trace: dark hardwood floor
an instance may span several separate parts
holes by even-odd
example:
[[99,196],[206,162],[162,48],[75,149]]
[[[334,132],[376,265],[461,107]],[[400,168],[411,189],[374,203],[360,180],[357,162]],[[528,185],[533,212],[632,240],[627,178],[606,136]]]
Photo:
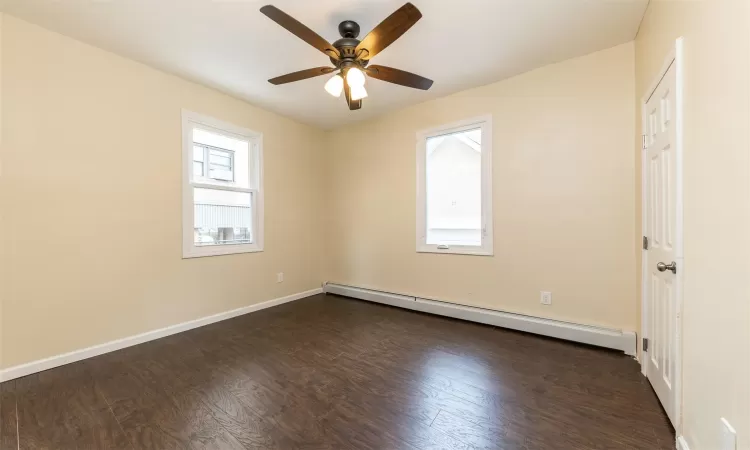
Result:
[[0,385],[0,450],[33,449],[602,449],[674,449],[674,433],[636,362],[620,353],[333,296],[319,295],[8,382]]

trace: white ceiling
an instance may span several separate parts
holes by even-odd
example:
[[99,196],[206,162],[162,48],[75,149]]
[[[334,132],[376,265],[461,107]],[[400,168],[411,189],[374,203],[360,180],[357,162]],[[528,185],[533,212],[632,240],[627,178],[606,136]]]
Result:
[[411,0],[422,12],[423,18],[397,41],[373,59],[373,63],[403,69],[435,80],[429,92],[411,89],[372,79],[367,84],[369,95],[360,111],[349,111],[343,98],[333,98],[322,89],[327,77],[319,77],[281,86],[272,86],[266,80],[285,73],[328,64],[326,57],[260,13],[260,6],[271,3],[294,17],[331,42],[339,38],[336,25],[343,20],[352,18],[362,26],[361,39],[378,23],[403,4],[407,0],[0,0],[5,12],[41,26],[223,91],[264,108],[309,124],[331,128],[472,87],[490,83],[548,64],[611,47],[634,39],[648,0]]

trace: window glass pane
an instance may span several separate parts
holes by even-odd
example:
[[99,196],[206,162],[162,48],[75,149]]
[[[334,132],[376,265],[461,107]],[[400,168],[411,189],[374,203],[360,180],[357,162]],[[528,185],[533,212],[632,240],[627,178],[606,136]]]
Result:
[[482,224],[481,207],[481,128],[427,138],[426,147],[426,191],[427,195],[426,216],[426,244],[481,246],[481,228]]
[[238,186],[248,188],[257,187],[250,169],[251,147],[250,142],[195,127],[193,131],[193,142],[213,147],[209,151],[209,164],[207,178],[233,183]]
[[212,151],[210,158],[210,163],[212,167],[225,168],[223,169],[231,170],[231,158],[226,156],[215,155]]
[[219,168],[212,166],[209,172],[209,178],[222,181],[231,182],[233,181],[233,174],[231,170],[227,170]]
[[225,181],[234,181],[233,166],[233,152],[225,151],[214,149],[210,149],[209,154],[209,178]]
[[200,146],[194,146],[193,149],[193,161],[197,161],[200,162],[204,161],[204,148]]
[[252,211],[252,193],[235,192],[212,189],[194,188],[194,244],[200,246],[242,244],[253,242]]
[[194,161],[193,164],[193,175],[196,177],[200,177],[204,176],[203,167],[203,163],[201,162]]
[[193,140],[195,143],[207,145],[213,147],[235,151],[239,151],[247,148],[247,141],[234,138],[199,128],[193,128]]

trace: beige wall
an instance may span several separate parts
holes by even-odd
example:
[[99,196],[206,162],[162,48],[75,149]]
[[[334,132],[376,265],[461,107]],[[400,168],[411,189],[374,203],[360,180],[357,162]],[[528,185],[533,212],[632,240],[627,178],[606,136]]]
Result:
[[[6,268],[7,281],[0,286],[3,308],[3,368],[283,296],[320,287],[322,249],[318,219],[322,202],[322,185],[319,173],[322,132],[259,109],[219,93],[7,16],[2,21],[3,94],[1,208],[6,222],[0,237],[0,263]],[[265,251],[261,253],[181,260],[181,107],[264,133],[265,201]],[[275,272],[285,272],[285,281],[277,285]]]
[[[634,101],[633,43],[629,43],[583,57],[552,65],[500,82],[422,104],[328,134],[326,174],[327,219],[329,263],[326,274],[329,281],[571,321],[632,330],[636,329],[634,254]],[[416,179],[415,144],[417,131],[489,113],[493,116],[493,159],[494,257],[428,254],[417,254],[415,225]],[[541,289],[553,292],[553,305],[544,307],[539,301]]]
[[[652,0],[636,40],[636,94],[639,99],[654,79],[676,37],[684,36],[685,59],[684,208],[685,271],[683,329],[683,424],[678,433],[684,435],[691,450],[711,450],[720,448],[720,418],[725,417],[738,431],[740,450],[750,449],[750,123],[750,2],[742,0],[669,1]],[[636,149],[636,156],[640,162],[640,151]]]

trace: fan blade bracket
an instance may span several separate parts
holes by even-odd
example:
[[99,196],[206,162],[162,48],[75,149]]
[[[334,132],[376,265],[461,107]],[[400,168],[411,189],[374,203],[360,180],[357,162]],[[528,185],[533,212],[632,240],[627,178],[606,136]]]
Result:
[[366,61],[369,60],[362,57],[369,55],[369,51],[367,49],[363,48],[364,49],[354,50],[356,51],[355,60],[358,61],[362,60]]

